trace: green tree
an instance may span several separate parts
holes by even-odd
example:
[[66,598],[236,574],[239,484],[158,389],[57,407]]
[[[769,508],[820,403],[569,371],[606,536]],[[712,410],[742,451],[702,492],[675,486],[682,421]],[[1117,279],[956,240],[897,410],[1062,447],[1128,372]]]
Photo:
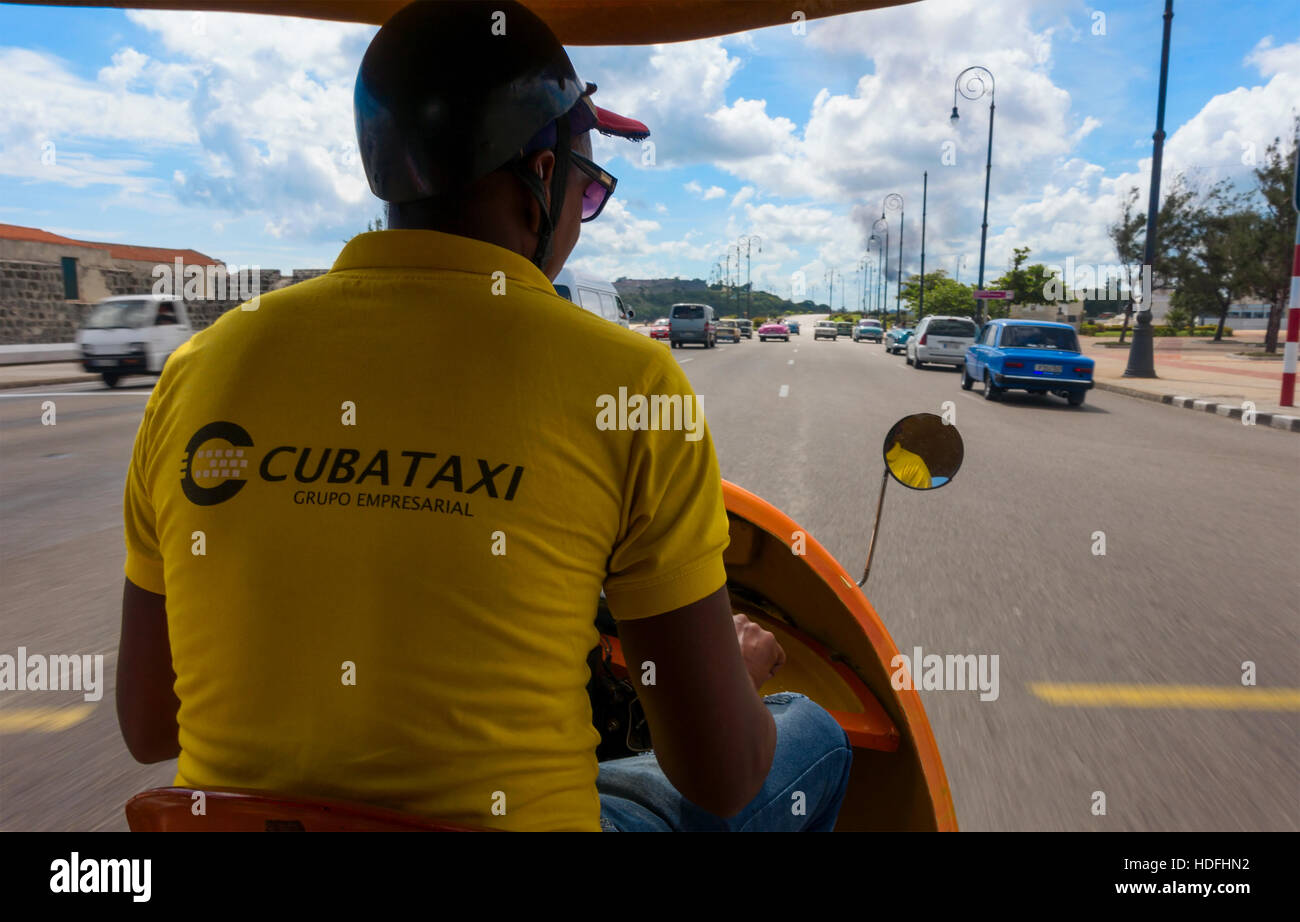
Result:
[[1275,138],[1267,148],[1262,163],[1253,170],[1256,182],[1255,197],[1258,205],[1253,258],[1246,272],[1251,291],[1271,306],[1265,341],[1265,351],[1271,354],[1277,351],[1279,328],[1290,286],[1296,216],[1291,204],[1292,186],[1300,136],[1300,115],[1296,116],[1289,144],[1284,146],[1281,138]]
[[1227,180],[1223,180],[1190,202],[1181,217],[1194,237],[1195,243],[1183,242],[1184,248],[1170,258],[1171,271],[1178,282],[1171,299],[1171,306],[1185,309],[1195,316],[1213,316],[1218,320],[1214,341],[1221,341],[1228,311],[1235,302],[1250,291],[1255,273],[1252,263],[1257,257],[1256,249],[1261,236],[1256,228],[1260,217],[1246,208],[1243,196],[1233,191]]
[[[974,288],[959,283],[947,276],[945,271],[940,269],[926,274],[924,279],[925,289],[924,308],[927,315],[973,316],[975,308]],[[902,298],[909,310],[919,322],[920,316],[916,314],[919,307],[921,278],[913,273],[903,284]]]
[[[1014,303],[1027,304],[1050,304],[1049,290],[1060,286],[1048,286],[1052,278],[1042,263],[1025,266],[1031,250],[1027,247],[1018,247],[1013,250],[1012,268],[1002,276],[990,282],[988,286],[990,290],[1009,290],[1014,292]],[[987,306],[989,318],[1010,316],[1010,304],[1004,301],[990,301]]]
[[[1196,247],[1202,229],[1198,190],[1180,173],[1174,178],[1158,212],[1156,244],[1152,268],[1152,291],[1167,291],[1175,287],[1179,273],[1187,268],[1186,255]],[[1108,229],[1120,260],[1128,270],[1129,307],[1121,333],[1121,343],[1127,331],[1132,312],[1132,295],[1143,284],[1140,275],[1145,257],[1145,240],[1147,216],[1144,211],[1134,211],[1139,197],[1138,187],[1131,187],[1121,206],[1119,220]]]
[[1179,303],[1172,303],[1165,316],[1165,323],[1175,334],[1180,330],[1186,329],[1189,336],[1193,335],[1196,327],[1197,316],[1187,307]]
[[[918,310],[920,306],[921,279],[919,275],[913,274],[904,281],[902,289],[902,301],[906,304],[909,311],[919,320]],[[936,313],[930,309],[929,302],[936,285],[947,277],[944,270],[940,269],[925,274],[924,280],[925,302],[926,313]]]
[[1132,315],[1134,303],[1133,292],[1140,281],[1133,267],[1140,266],[1143,257],[1141,236],[1144,232],[1145,215],[1135,210],[1139,194],[1139,189],[1135,186],[1130,188],[1122,202],[1120,215],[1117,221],[1107,228],[1121,265],[1125,268],[1125,286],[1127,290],[1124,311],[1124,320],[1119,339],[1121,344],[1125,341]]

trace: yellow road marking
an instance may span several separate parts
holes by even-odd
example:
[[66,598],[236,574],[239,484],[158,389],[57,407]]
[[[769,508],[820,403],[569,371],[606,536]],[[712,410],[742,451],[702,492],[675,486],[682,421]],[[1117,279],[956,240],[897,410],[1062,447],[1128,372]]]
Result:
[[1134,685],[1099,683],[1031,683],[1029,687],[1035,695],[1053,705],[1087,707],[1172,708],[1300,711],[1300,688],[1270,688],[1221,686],[1159,685]]
[[95,708],[88,704],[73,707],[61,708],[0,708],[0,734],[27,732],[57,732],[78,724],[87,718]]

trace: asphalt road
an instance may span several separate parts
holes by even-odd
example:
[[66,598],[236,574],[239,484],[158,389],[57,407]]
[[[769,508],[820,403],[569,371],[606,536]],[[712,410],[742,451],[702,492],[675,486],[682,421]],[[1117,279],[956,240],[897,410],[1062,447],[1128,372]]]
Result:
[[[1295,688],[1300,671],[1296,600],[1300,592],[1300,437],[1098,391],[1078,410],[1057,398],[1011,394],[998,404],[960,390],[955,370],[911,368],[876,344],[812,341],[810,322],[794,340],[673,350],[702,398],[725,477],[765,497],[799,521],[854,574],[862,570],[883,463],[881,441],[894,420],[913,411],[943,413],[949,400],[967,449],[963,467],[951,483],[934,492],[889,489],[868,594],[902,650],[999,656],[999,695],[990,702],[967,690],[921,692],[943,754],[962,828],[1013,830],[1239,830],[1300,829],[1300,716],[1295,709],[1257,710],[1229,700],[1208,708],[1191,686],[1240,690],[1243,662],[1254,662],[1261,688]],[[138,766],[120,743],[111,701],[122,575],[120,496],[125,460],[148,393],[146,386],[77,396],[78,387],[53,388],[57,425],[41,425],[43,396],[4,391],[0,403],[0,651],[104,653],[105,697],[91,705],[75,693],[0,693],[0,829],[123,829],[122,805],[133,792],[172,781],[173,764]],[[1058,704],[1033,692],[1038,683],[1101,683],[1150,686],[1140,708]],[[1097,531],[1105,532],[1106,555],[1092,553]],[[1096,791],[1105,794],[1105,815],[1095,815]]]

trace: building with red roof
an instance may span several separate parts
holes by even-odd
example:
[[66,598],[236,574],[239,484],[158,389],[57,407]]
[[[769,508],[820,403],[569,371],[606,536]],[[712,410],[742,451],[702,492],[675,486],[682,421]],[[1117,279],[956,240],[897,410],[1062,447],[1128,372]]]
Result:
[[195,250],[80,240],[32,227],[0,223],[0,344],[70,341],[90,304],[112,295],[150,293],[161,278],[185,280],[182,267],[198,266],[203,268],[203,297],[214,297],[212,279],[218,279],[224,291],[226,264]]

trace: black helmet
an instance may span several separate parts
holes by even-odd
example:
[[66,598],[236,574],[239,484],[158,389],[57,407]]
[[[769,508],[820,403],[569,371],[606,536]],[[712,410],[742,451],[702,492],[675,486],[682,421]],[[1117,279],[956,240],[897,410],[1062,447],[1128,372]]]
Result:
[[[361,157],[371,190],[383,201],[399,204],[463,193],[475,181],[541,147],[553,147],[566,159],[570,134],[595,128],[605,133],[639,140],[649,135],[645,125],[593,106],[588,97],[597,87],[580,81],[562,45],[543,21],[514,0],[485,3],[468,0],[418,0],[400,10],[375,34],[361,62],[354,94],[356,126]],[[543,265],[563,197],[567,169],[557,169],[552,180],[552,203],[534,261]],[[540,203],[544,198],[539,179],[516,169]]]
[[436,2],[422,0],[402,8],[376,34],[362,59],[355,90],[355,117],[361,156],[372,192],[389,203],[404,203],[450,193],[506,164],[538,130],[573,107],[585,90],[560,43],[541,20],[518,3]]

